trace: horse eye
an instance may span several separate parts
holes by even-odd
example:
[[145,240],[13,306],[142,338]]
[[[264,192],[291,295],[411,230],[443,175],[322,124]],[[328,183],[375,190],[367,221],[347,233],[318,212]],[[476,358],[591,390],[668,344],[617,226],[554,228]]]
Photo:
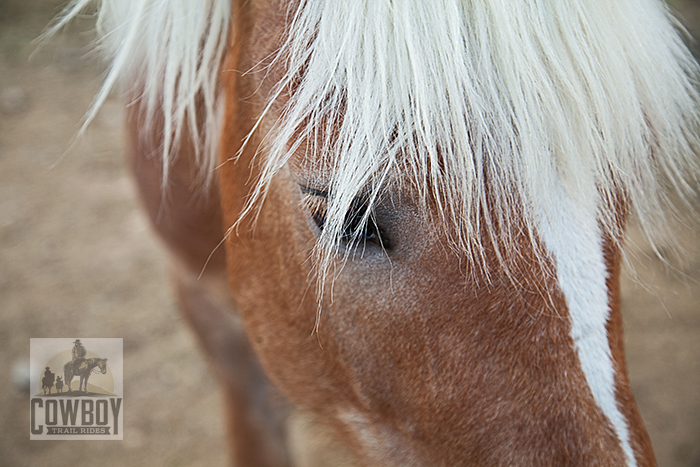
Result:
[[361,242],[370,242],[379,246],[383,245],[382,237],[373,215],[370,213],[365,222],[363,220],[367,213],[365,203],[357,202],[352,205],[345,219],[344,227],[342,235],[343,242],[349,243],[355,239]]
[[[358,199],[351,206],[350,210],[346,216],[340,240],[345,244],[353,247],[357,244],[365,244],[370,243],[380,247],[386,250],[390,248],[389,243],[386,236],[378,225],[372,213],[367,217],[366,222],[363,222],[367,208],[366,202]],[[307,212],[320,231],[324,230],[326,222],[328,193],[326,192],[302,186],[302,192],[308,195],[305,204]]]

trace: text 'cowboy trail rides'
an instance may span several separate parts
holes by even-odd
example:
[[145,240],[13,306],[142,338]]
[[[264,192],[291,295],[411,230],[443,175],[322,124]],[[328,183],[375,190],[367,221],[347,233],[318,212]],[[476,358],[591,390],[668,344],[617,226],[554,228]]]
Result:
[[31,338],[30,343],[30,440],[43,440],[71,439],[76,440],[123,440],[123,340],[119,338],[64,339],[60,338]]

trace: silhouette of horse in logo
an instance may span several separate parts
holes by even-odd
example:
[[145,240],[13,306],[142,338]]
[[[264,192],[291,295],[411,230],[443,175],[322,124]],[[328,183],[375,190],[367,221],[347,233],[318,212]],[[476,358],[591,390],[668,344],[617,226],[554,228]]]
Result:
[[107,370],[106,364],[107,360],[106,358],[91,358],[87,359],[84,359],[75,369],[72,361],[64,365],[65,386],[67,387],[67,392],[72,393],[71,384],[73,377],[78,376],[80,377],[78,392],[83,392],[87,393],[87,384],[89,376],[96,367],[100,369],[102,374],[106,374]]

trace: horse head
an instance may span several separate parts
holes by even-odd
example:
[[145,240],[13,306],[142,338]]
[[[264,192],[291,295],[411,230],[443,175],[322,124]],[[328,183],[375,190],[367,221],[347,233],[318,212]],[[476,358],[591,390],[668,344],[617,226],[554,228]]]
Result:
[[[629,46],[627,76],[642,72],[649,49],[663,54],[656,40],[670,28],[661,8],[645,1],[645,13],[658,20],[656,31],[634,26],[639,10],[617,9],[613,21],[592,6],[587,20],[609,32],[582,44],[579,32],[554,25],[575,24],[578,10],[562,6],[554,16],[542,2],[519,2],[506,12],[493,2],[477,2],[473,10],[441,11],[442,7],[391,8],[387,2],[368,2],[361,10],[349,2],[305,2],[294,17],[263,10],[252,26],[242,24],[222,69],[248,72],[224,72],[222,85],[228,107],[223,125],[221,180],[224,225],[234,226],[227,238],[228,278],[253,345],[274,382],[294,401],[332,421],[376,465],[500,465],[510,458],[514,464],[547,465],[554,459],[585,465],[597,461],[630,466],[654,457],[648,436],[641,422],[624,369],[619,300],[620,241],[628,208],[633,204],[654,209],[659,201],[654,165],[676,166],[688,154],[682,112],[669,121],[665,105],[651,103],[656,87],[631,90],[624,80],[601,80],[588,66],[594,62],[610,77],[621,71],[607,33]],[[680,139],[669,145],[657,138],[651,148],[649,136],[659,129]],[[697,93],[674,96],[691,114]],[[662,72],[688,83],[681,63]],[[561,83],[575,83],[571,101],[560,98]],[[642,47],[622,30],[647,32]],[[599,96],[624,96],[613,105],[599,106]],[[632,185],[620,185],[628,170],[640,177]],[[570,47],[540,48],[551,39]],[[634,116],[622,101],[644,110]],[[246,180],[260,180],[253,191]]]

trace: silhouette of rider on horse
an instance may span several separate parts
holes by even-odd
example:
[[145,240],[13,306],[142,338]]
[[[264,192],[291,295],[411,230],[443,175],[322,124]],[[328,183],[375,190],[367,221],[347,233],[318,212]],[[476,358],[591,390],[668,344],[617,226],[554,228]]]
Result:
[[54,373],[50,371],[50,367],[46,366],[44,376],[42,379],[42,390],[43,388],[45,395],[48,388],[49,395],[51,392],[51,388],[53,387],[54,383],[55,374]]
[[87,352],[85,348],[81,342],[79,338],[74,341],[74,346],[72,350],[72,359],[71,363],[73,372],[75,372],[85,360]]

